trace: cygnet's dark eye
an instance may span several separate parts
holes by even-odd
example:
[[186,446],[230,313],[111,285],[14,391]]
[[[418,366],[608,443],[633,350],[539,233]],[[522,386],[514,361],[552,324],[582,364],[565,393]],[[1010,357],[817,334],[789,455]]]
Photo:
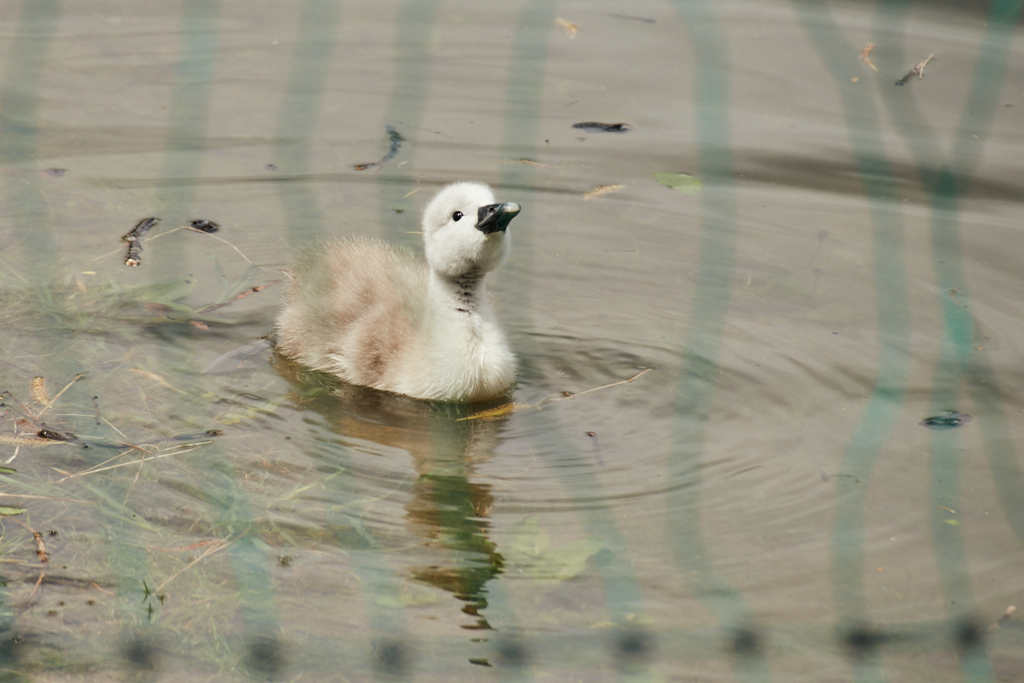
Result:
[[453,220],[457,222],[458,221],[462,218],[464,214],[460,211],[456,211],[452,216]]

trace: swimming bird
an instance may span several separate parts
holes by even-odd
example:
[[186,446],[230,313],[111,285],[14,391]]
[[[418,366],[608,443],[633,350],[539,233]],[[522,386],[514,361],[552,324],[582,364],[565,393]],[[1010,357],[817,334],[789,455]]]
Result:
[[322,242],[300,251],[289,271],[284,305],[275,325],[278,353],[313,369],[330,373],[345,381],[423,399],[446,401],[473,401],[495,397],[505,392],[515,381],[515,359],[485,295],[485,275],[503,264],[509,248],[508,224],[521,210],[515,202],[497,203],[488,185],[459,181],[440,190],[424,208],[422,224],[426,264],[408,251],[376,240],[358,237]]

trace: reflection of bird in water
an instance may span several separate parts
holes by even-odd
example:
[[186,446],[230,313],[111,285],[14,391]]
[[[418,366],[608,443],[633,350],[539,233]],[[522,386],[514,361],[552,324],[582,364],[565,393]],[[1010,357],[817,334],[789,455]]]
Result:
[[407,506],[410,521],[422,526],[434,540],[430,545],[438,545],[450,552],[450,563],[413,569],[413,579],[452,592],[456,598],[465,602],[462,612],[478,618],[475,624],[461,626],[468,629],[491,629],[490,625],[480,612],[487,607],[485,584],[504,570],[504,559],[487,535],[490,525],[485,519],[493,502],[489,485],[472,483],[464,476],[423,475],[414,485],[412,499]]
[[[292,363],[282,363],[279,370],[298,387],[295,397],[307,412],[321,413],[330,429],[348,443],[366,444],[359,449],[313,448],[310,453],[324,459],[322,472],[344,472],[343,476],[329,477],[322,482],[325,488],[316,495],[330,499],[326,524],[331,535],[348,547],[358,547],[369,538],[372,544],[393,545],[396,541],[395,528],[402,524],[417,541],[406,551],[411,565],[404,577],[450,592],[463,603],[461,611],[475,618],[469,629],[491,628],[481,613],[487,606],[486,583],[503,571],[504,559],[488,536],[491,528],[487,517],[493,504],[490,485],[471,481],[474,465],[492,456],[502,421],[459,421],[478,406],[458,403],[428,403],[403,396],[342,383]],[[386,522],[381,529],[368,525],[351,498],[354,488],[374,503],[374,518]],[[367,448],[372,452],[395,454],[388,457],[361,458],[359,453]],[[409,458],[417,476],[407,489]],[[409,548],[408,540],[400,540],[401,547]],[[395,494],[406,498],[400,504]]]
[[408,525],[412,531],[428,539],[425,547],[442,554],[438,563],[411,568],[412,577],[416,580],[448,591],[464,602],[461,612],[476,617],[476,623],[461,626],[468,629],[491,629],[481,612],[487,605],[485,584],[503,571],[504,559],[488,536],[491,525],[487,518],[493,505],[491,485],[471,482],[474,464],[492,455],[500,422],[457,421],[470,411],[466,405],[448,404],[443,415],[436,413],[432,424],[431,449],[413,455],[415,467],[420,476],[412,488],[412,496],[406,505]]
[[425,399],[458,401],[488,399],[504,393],[515,380],[515,360],[485,296],[483,278],[505,260],[509,243],[505,228],[521,209],[517,203],[495,203],[491,189],[482,184],[461,182],[445,187],[426,206],[422,223],[427,264],[403,250],[370,239],[350,239],[316,244],[301,251],[288,274],[291,280],[285,294],[285,304],[276,324],[278,352],[316,370],[332,373],[348,382]]

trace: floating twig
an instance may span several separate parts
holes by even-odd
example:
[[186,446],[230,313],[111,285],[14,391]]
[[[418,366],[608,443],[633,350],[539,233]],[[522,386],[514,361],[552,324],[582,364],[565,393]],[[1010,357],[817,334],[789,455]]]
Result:
[[265,289],[273,286],[279,283],[281,281],[277,280],[264,285],[253,287],[240,294],[228,301],[217,304],[213,304],[199,309],[196,312],[200,314],[204,314],[224,307],[245,297],[259,292]]
[[26,601],[31,599],[38,590],[40,586],[45,575],[45,572],[41,572],[41,573],[36,582]]
[[558,169],[559,167],[544,164],[528,159],[509,159],[507,160],[503,160],[499,163],[508,164],[518,164],[531,165],[543,168]]
[[205,541],[202,541],[185,546],[173,548],[151,547],[147,547],[147,550],[152,551],[166,552],[171,553],[186,552],[211,545],[224,543],[224,541],[220,539],[210,539]]
[[[188,448],[182,448],[149,457],[143,457],[137,460],[117,464],[104,467],[93,468],[72,474],[69,474],[53,483],[61,483],[67,480],[111,470],[123,467],[135,465],[140,465],[146,462],[171,456],[184,454],[196,450],[202,446],[212,443],[214,441],[205,441],[193,444]],[[130,444],[124,444],[132,449],[142,450],[144,452],[149,452],[137,446]],[[124,450],[119,456],[129,452]]]
[[898,86],[901,86],[907,83],[913,75],[917,75],[919,78],[923,78],[923,71],[927,63],[933,59],[935,55],[932,53],[924,60],[916,65],[905,75],[894,84]]
[[516,403],[508,403],[494,408],[474,413],[464,418],[460,418],[458,421],[481,419],[494,419],[508,415],[521,410],[535,407],[528,404]]
[[137,374],[148,378],[162,385],[179,393],[188,395],[187,393],[173,386],[162,377],[156,374],[139,368],[130,368],[130,371]]
[[493,419],[507,415],[527,409],[536,409],[549,402],[564,401],[597,391],[632,382],[652,369],[646,368],[630,378],[598,387],[574,394],[570,392],[549,395],[535,404],[528,404],[510,403],[469,415],[455,421],[464,421],[480,419]]
[[548,402],[562,401],[571,399],[597,391],[632,382],[638,378],[651,370],[651,368],[647,368],[631,377],[623,380],[598,387],[574,394],[554,394],[541,400],[538,404],[538,406]]
[[170,583],[179,576],[201,560],[214,553],[224,549],[231,545],[233,541],[228,543],[226,538],[218,541],[217,545],[213,545],[202,554],[184,567],[170,576],[153,591],[153,593],[158,593]]
[[1001,617],[987,628],[987,632],[991,632],[999,628],[1004,623],[1010,619],[1012,614],[1016,611],[1016,607],[1011,605],[1005,611]]
[[[211,234],[214,230],[206,229],[214,225],[218,230],[220,226],[210,221],[198,220],[192,222],[191,226],[183,226],[183,229],[189,230],[203,234],[226,244],[236,251],[247,263],[252,264],[252,261],[246,257],[244,253],[229,241]],[[203,226],[196,227],[197,222]]]

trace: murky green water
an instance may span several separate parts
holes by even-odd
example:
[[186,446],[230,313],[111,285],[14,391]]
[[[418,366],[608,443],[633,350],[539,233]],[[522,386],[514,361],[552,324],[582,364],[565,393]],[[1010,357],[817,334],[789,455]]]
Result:
[[[900,2],[854,5],[801,2],[475,3],[195,2],[118,4],[46,0],[13,4],[0,22],[0,390],[5,390],[0,428],[0,667],[6,681],[127,680],[1016,681],[1024,667],[1024,626],[1007,609],[1024,601],[1024,436],[1020,117],[1024,102],[1019,0],[980,6]],[[483,180],[524,210],[512,225],[513,258],[491,281],[492,298],[521,362],[516,406],[495,419],[463,419],[498,404],[447,407],[340,385],[274,358],[257,340],[269,333],[278,306],[280,270],[293,248],[327,234],[367,234],[416,247],[419,210],[438,186],[459,179]],[[145,238],[140,267],[126,267],[123,235],[148,216],[163,219]],[[396,155],[377,168],[354,170],[390,151],[389,125],[403,137]],[[587,121],[631,124],[625,134],[572,128]],[[222,225],[214,236],[178,228],[200,217]],[[696,178],[678,190],[658,182],[656,172]],[[920,78],[894,83],[931,55]]]

